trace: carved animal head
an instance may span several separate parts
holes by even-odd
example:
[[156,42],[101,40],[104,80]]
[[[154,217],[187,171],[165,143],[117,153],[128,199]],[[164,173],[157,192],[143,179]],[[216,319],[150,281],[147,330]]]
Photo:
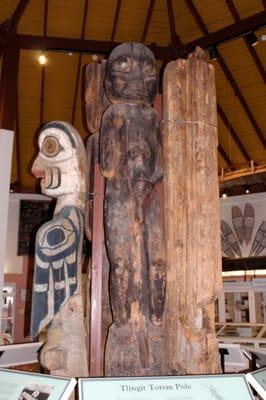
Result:
[[112,51],[108,60],[105,81],[105,87],[110,100],[114,103],[126,101],[136,103],[153,103],[157,92],[157,77],[155,59],[151,51],[144,45],[140,43],[125,43],[118,46]]
[[86,193],[86,167],[87,163],[85,147],[78,133],[73,126],[66,122],[60,121],[53,121],[44,125],[40,132],[38,140],[39,151],[38,155],[33,164],[32,169],[32,174],[41,179],[41,189],[44,194],[54,197],[67,194],[76,193]]

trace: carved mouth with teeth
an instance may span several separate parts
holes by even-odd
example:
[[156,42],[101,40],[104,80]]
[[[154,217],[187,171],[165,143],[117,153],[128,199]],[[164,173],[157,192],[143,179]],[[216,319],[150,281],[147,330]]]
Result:
[[61,184],[61,176],[60,169],[56,167],[52,167],[52,168],[33,170],[32,171],[36,178],[41,179],[40,185],[41,184],[41,189],[57,189]]

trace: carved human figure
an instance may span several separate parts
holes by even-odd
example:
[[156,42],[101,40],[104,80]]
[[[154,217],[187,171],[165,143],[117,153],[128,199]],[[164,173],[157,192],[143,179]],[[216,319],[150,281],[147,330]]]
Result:
[[[139,338],[138,349],[142,356],[147,350],[144,337],[149,322],[154,326],[161,326],[165,295],[165,267],[160,210],[157,194],[153,187],[163,177],[160,128],[157,113],[151,106],[155,98],[157,89],[157,77],[154,56],[147,47],[138,43],[125,43],[115,48],[110,55],[107,65],[105,87],[112,105],[108,107],[103,116],[100,135],[100,164],[103,175],[107,178],[105,198],[105,229],[108,254],[111,266],[110,281],[110,295],[115,328],[131,327]],[[141,367],[148,367],[139,353]]]
[[37,233],[36,240],[31,329],[32,337],[36,337],[43,329],[47,328],[47,336],[46,343],[41,353],[41,363],[54,374],[65,376],[87,376],[88,372],[87,363],[84,318],[81,289],[81,257],[83,237],[83,217],[87,190],[86,177],[86,152],[82,141],[78,133],[70,124],[60,121],[53,121],[48,123],[41,129],[38,141],[39,153],[32,167],[32,172],[36,177],[41,179],[41,192],[57,199],[53,219],[41,226]]

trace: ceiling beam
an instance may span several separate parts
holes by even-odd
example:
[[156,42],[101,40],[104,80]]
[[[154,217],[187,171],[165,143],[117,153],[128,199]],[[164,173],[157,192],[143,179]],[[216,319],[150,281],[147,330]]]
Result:
[[[266,25],[266,12],[263,11],[238,23],[233,24],[198,39],[185,44],[185,49],[181,46],[170,46],[166,47],[153,45],[149,46],[156,56],[156,58],[167,61],[185,55],[194,50],[197,45],[205,49],[214,45],[231,40],[246,34],[251,30],[255,30]],[[120,43],[116,42],[107,41],[87,40],[56,37],[47,37],[17,34],[16,38],[17,44],[20,48],[27,49],[40,49],[68,51],[76,52],[109,54],[112,49]]]
[[182,46],[180,39],[177,34],[176,31],[175,24],[175,20],[174,13],[173,4],[172,0],[167,0],[167,6],[169,23],[171,39],[171,44],[174,46],[178,46],[176,45]]
[[19,49],[14,41],[11,45],[6,47],[3,53],[2,68],[0,87],[0,128],[14,131],[14,126],[16,113],[15,106],[17,103],[16,97],[17,98],[18,69],[19,59]]
[[[234,78],[232,74],[224,60],[221,54],[218,51],[219,55],[218,58],[218,62],[225,75],[231,86],[235,94],[238,98],[256,134],[259,140],[264,148],[266,147],[266,143],[263,132],[261,130],[248,105]],[[204,34],[208,36],[208,30],[192,0],[184,0],[196,22]],[[264,24],[266,24],[266,12],[265,17]],[[237,24],[241,24],[238,21]]]
[[219,103],[217,103],[217,109],[218,113],[222,120],[224,124],[228,130],[230,134],[238,146],[241,153],[245,160],[246,161],[251,161],[251,157],[250,156],[244,147],[238,135],[235,130],[232,126],[230,122]]
[[234,165],[233,164],[233,163],[229,156],[228,156],[226,152],[221,145],[222,144],[218,144],[218,151],[228,166]]
[[[248,50],[263,80],[265,84],[266,82],[266,75],[264,67],[256,51],[253,46],[250,45],[248,41],[246,36],[245,35],[244,40],[245,42]],[[236,22],[240,22],[242,20],[241,19],[235,6],[233,2],[233,0],[226,0],[226,3],[232,15]]]
[[9,33],[13,33],[17,31],[17,27],[24,12],[30,0],[20,0],[11,18],[9,29]]
[[145,42],[149,27],[153,12],[155,3],[155,0],[150,0],[150,1],[147,13],[146,18],[142,35],[141,40],[141,42]]
[[[185,46],[192,47],[199,46],[206,49],[212,46],[216,46],[222,43],[236,39],[246,35],[251,31],[261,29],[266,26],[266,11],[262,11],[252,16],[242,20],[241,21],[227,26],[223,28],[212,33],[209,33],[201,18],[202,24],[198,26],[203,30],[204,36],[189,43]],[[190,11],[195,13],[195,21],[198,21],[199,17],[200,17],[194,5],[190,0],[186,0],[186,3]],[[202,23],[204,24],[204,31],[203,28]]]
[[264,135],[259,126],[256,120],[253,115],[253,114],[239,88],[235,80],[234,79],[232,74],[220,53],[219,54],[218,61],[220,66],[223,71],[233,90],[235,94],[238,98],[242,107],[244,110],[258,138],[264,148],[266,147],[266,141],[264,137]]
[[[45,67],[46,66],[42,65],[41,74],[41,86],[40,105],[40,126],[42,126],[44,122],[43,113],[44,115],[44,97],[45,77]],[[47,34],[48,12],[48,0],[45,0],[44,9],[44,15],[43,30],[43,34],[45,38]]]
[[117,0],[115,15],[114,20],[111,36],[111,42],[113,42],[114,41],[117,27],[119,16],[121,5],[121,0]]
[[[71,121],[72,125],[74,125],[76,109],[78,94],[78,90],[81,72],[81,68],[82,54],[79,54],[77,69],[76,81],[75,86],[73,102],[72,108],[72,112]],[[83,15],[83,19],[81,33],[81,39],[84,39],[85,34],[87,17],[88,11],[88,0],[85,0]]]
[[235,259],[225,258],[222,259],[222,269],[224,272],[227,271],[249,270],[260,269],[266,269],[266,256],[257,256],[259,257],[239,258]]

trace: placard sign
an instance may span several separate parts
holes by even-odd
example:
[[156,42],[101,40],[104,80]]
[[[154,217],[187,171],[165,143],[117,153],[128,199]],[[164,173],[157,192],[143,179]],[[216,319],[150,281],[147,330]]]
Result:
[[43,342],[32,342],[28,343],[16,344],[6,345],[0,346],[0,367],[8,367],[33,363],[36,363],[38,360],[38,351],[43,344]]
[[206,375],[171,377],[122,378],[83,378],[79,379],[79,400],[105,400],[108,396],[108,400],[197,400],[201,399],[208,400],[233,400],[237,399],[246,400],[254,400],[244,374],[238,375]]
[[247,379],[252,386],[258,393],[262,398],[264,400],[266,400],[266,368],[263,368],[249,373],[245,376],[247,376]]
[[76,379],[64,378],[47,375],[33,373],[4,369],[0,369],[0,400],[68,400],[76,384]]

